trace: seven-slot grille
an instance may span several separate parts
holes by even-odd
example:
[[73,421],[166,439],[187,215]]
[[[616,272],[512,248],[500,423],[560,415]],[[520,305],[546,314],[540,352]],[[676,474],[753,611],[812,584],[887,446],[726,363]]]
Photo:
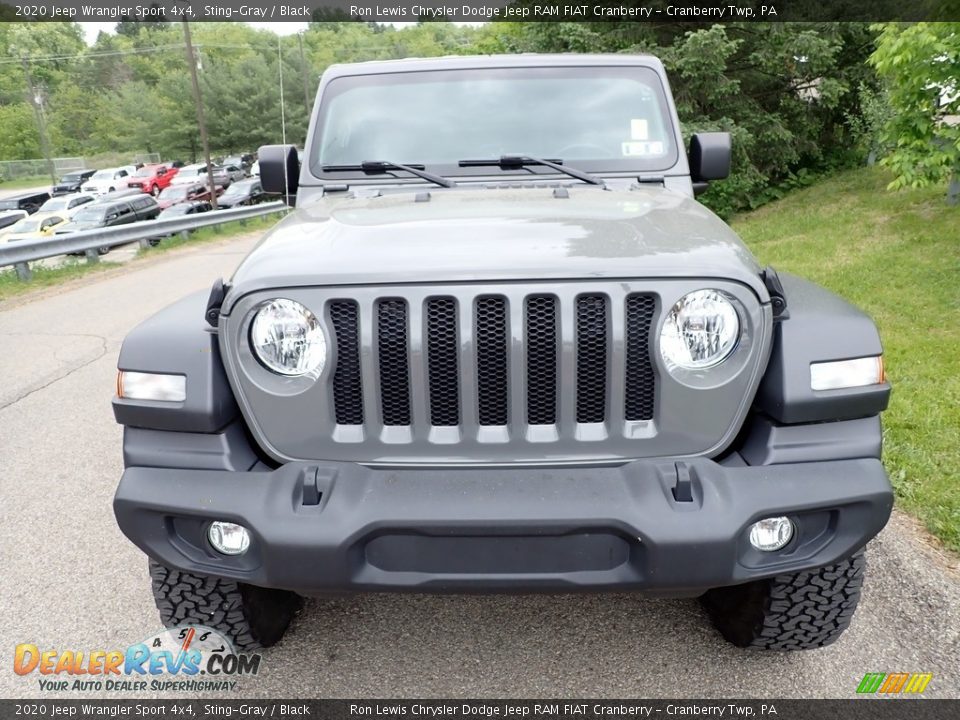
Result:
[[[372,318],[372,348],[376,373],[364,376],[361,369],[361,311],[356,300],[334,300],[329,303],[329,316],[337,347],[337,364],[332,378],[334,414],[338,425],[361,425],[370,421],[368,408],[377,407],[383,426],[410,426],[414,421],[411,367],[424,368],[425,420],[431,427],[535,425],[555,425],[561,422],[561,405],[573,402],[572,420],[579,424],[652,420],[656,386],[649,345],[656,304],[653,294],[633,293],[622,299],[619,316],[614,318],[609,297],[603,293],[580,294],[563,304],[558,296],[540,292],[520,299],[485,294],[474,297],[430,296],[413,313],[407,299],[395,297],[377,298],[367,317]],[[561,373],[564,331],[573,335],[566,351],[573,351],[572,393],[565,390]],[[624,363],[612,363],[613,322],[620,322]],[[470,417],[464,417],[463,395],[470,397]],[[611,402],[612,387],[623,393],[622,402]],[[367,401],[365,414],[364,393],[374,393],[375,405]],[[610,417],[614,406],[622,409],[622,417]],[[420,362],[413,362],[411,353],[423,353]],[[612,383],[615,366],[623,376]],[[565,325],[564,312],[571,316]]]

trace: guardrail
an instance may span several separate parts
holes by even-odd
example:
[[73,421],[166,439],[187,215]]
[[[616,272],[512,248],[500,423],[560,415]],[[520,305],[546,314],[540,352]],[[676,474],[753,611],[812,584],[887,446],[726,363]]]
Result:
[[148,220],[115,227],[73,232],[37,240],[8,242],[0,245],[0,268],[13,265],[20,280],[28,280],[31,276],[28,262],[69,254],[84,253],[90,262],[98,262],[100,248],[117,246],[139,241],[142,248],[150,245],[150,240],[205,227],[218,226],[231,222],[251,219],[287,210],[288,206],[280,201],[263,204],[230,209],[210,211],[200,214],[161,220]]

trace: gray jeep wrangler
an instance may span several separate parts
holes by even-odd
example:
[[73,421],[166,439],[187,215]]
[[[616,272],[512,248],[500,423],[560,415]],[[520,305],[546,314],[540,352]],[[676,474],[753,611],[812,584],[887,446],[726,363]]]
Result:
[[218,629],[245,650],[279,641],[304,596],[346,591],[503,592],[638,591],[675,597],[700,597],[719,633],[739,647],[809,649],[833,642],[851,622],[866,570],[862,548],[888,521],[893,497],[881,460],[881,413],[889,402],[878,334],[869,317],[831,293],[796,277],[762,268],[730,228],[693,198],[730,169],[730,137],[721,133],[694,134],[686,151],[663,65],[653,56],[482,56],[332,66],[322,77],[303,158],[289,145],[260,149],[262,185],[298,208],[265,236],[228,281],[170,306],[132,331],[121,348],[115,415],[124,428],[125,469],[113,504],[121,531],[148,555],[156,603],[167,626],[194,623]]

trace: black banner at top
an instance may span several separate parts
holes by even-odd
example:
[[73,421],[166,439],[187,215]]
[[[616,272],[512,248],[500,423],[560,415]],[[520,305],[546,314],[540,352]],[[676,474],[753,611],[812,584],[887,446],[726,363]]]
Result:
[[885,21],[960,20],[960,0],[605,0],[601,2],[585,2],[578,0],[46,0],[0,0],[0,21],[25,21],[118,22],[122,20],[303,22],[310,21],[414,22],[431,21],[476,22],[518,21],[531,22],[689,22],[696,23],[737,22],[832,21]]

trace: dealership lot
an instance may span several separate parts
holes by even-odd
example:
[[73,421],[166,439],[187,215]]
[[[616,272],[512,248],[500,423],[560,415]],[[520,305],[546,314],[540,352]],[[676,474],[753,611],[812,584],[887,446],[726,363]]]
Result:
[[[931,672],[934,677],[925,695],[955,698],[960,692],[957,663],[960,652],[960,577],[953,561],[928,546],[905,517],[898,515],[870,547],[866,594],[849,633],[826,650],[793,654],[745,653],[729,646],[711,629],[696,601],[649,600],[628,595],[435,597],[408,595],[381,595],[309,601],[282,644],[265,652],[260,676],[241,679],[237,697],[313,697],[620,696],[851,697],[866,672]],[[187,292],[207,288],[215,277],[228,274],[257,238],[248,238],[194,247],[26,302],[0,306],[0,478],[7,541],[0,550],[4,592],[0,597],[2,663],[0,691],[4,697],[39,697],[38,676],[17,677],[10,669],[14,646],[29,642],[43,649],[76,650],[121,649],[159,630],[148,586],[145,559],[117,530],[109,503],[121,469],[121,430],[113,421],[111,406],[117,353],[124,335],[143,318]]]

